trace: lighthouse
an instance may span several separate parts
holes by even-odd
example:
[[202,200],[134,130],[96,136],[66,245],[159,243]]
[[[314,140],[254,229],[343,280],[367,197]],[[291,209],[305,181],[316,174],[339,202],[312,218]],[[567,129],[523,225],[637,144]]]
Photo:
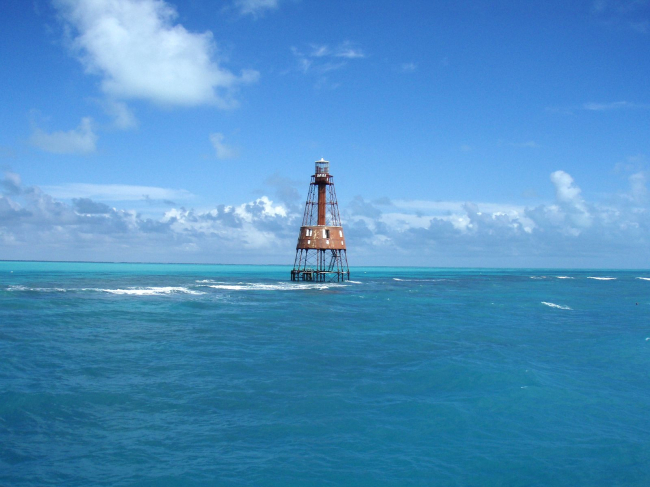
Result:
[[322,159],[315,162],[315,171],[311,178],[307,201],[305,207],[302,225],[299,233],[294,264],[291,274],[291,279],[295,281],[303,280],[308,281],[343,281],[350,278],[347,258],[345,237],[341,223],[334,185],[333,177],[329,172],[329,161]]

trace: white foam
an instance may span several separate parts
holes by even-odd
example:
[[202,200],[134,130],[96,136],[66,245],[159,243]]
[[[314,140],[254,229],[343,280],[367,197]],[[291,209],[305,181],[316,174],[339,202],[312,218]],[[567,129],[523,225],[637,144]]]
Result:
[[392,279],[396,281],[407,282],[432,282],[447,281],[448,279],[441,278],[439,279],[406,279],[394,278]]
[[320,290],[328,289],[331,287],[347,287],[343,284],[333,283],[285,283],[281,282],[276,284],[247,283],[227,284],[218,284],[206,286],[212,288],[217,289],[239,291],[289,291],[315,289]]
[[545,279],[548,277],[546,276],[530,276],[531,279]]
[[618,278],[612,277],[588,277],[588,279],[603,280],[615,280]]
[[570,310],[573,309],[567,306],[564,306],[553,303],[547,302],[540,302],[543,304],[550,307],[560,309],[566,310]]
[[141,288],[115,289],[88,289],[118,295],[131,295],[144,296],[163,295],[177,293],[183,294],[200,295],[205,294],[205,293],[188,289],[184,287],[145,287]]
[[649,281],[650,281],[650,278],[644,277],[637,277],[636,279],[644,280]]
[[14,286],[10,286],[6,289],[9,291],[23,291],[44,292],[67,292],[69,289],[61,288],[32,288],[20,285],[16,285]]
[[556,276],[556,278],[561,279],[574,279],[574,277],[566,276]]
[[362,284],[362,282],[349,280],[346,282],[357,284]]

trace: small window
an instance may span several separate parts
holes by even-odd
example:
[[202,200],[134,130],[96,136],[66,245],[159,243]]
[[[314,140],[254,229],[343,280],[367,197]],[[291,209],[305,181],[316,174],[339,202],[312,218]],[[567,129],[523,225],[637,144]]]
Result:
[[326,244],[329,245],[329,240],[330,239],[326,240]]
[[343,231],[339,230],[339,235],[342,239],[343,236],[342,232]]
[[311,241],[309,240],[307,240],[307,244],[310,245]]
[[330,237],[330,231],[329,229],[325,229],[324,231],[323,229],[323,237],[327,239],[331,238]]

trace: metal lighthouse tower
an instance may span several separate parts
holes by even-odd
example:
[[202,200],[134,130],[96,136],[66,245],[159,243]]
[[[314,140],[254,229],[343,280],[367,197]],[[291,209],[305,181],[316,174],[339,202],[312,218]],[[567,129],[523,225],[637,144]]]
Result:
[[333,176],[329,174],[329,162],[322,159],[315,162],[315,172],[312,176],[302,224],[298,238],[296,255],[291,275],[291,280],[326,281],[340,281],[349,280],[349,272],[344,235],[340,220],[339,210],[334,187]]

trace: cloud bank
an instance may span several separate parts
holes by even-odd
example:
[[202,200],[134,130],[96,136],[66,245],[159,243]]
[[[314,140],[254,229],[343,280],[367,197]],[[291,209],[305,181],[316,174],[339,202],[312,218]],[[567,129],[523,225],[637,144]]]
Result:
[[[351,265],[477,266],[494,267],[649,267],[650,213],[645,172],[636,172],[629,177],[629,191],[609,197],[606,202],[587,201],[570,174],[556,170],[549,177],[555,191],[554,201],[533,207],[469,202],[444,202],[382,199],[369,202],[360,196],[341,206]],[[108,186],[94,188],[90,185],[68,185],[68,194],[56,187],[44,190],[23,184],[19,175],[8,171],[0,183],[0,252],[9,259],[96,260],[228,263],[291,264],[302,213],[292,182],[274,174],[267,182],[268,189],[277,193],[279,203],[264,195],[246,203],[218,205],[207,209],[186,208],[167,200],[168,209],[153,217],[146,217],[134,210],[113,208],[100,199],[122,193],[124,202],[145,190],[157,197],[187,197],[183,190],[128,189]]]

